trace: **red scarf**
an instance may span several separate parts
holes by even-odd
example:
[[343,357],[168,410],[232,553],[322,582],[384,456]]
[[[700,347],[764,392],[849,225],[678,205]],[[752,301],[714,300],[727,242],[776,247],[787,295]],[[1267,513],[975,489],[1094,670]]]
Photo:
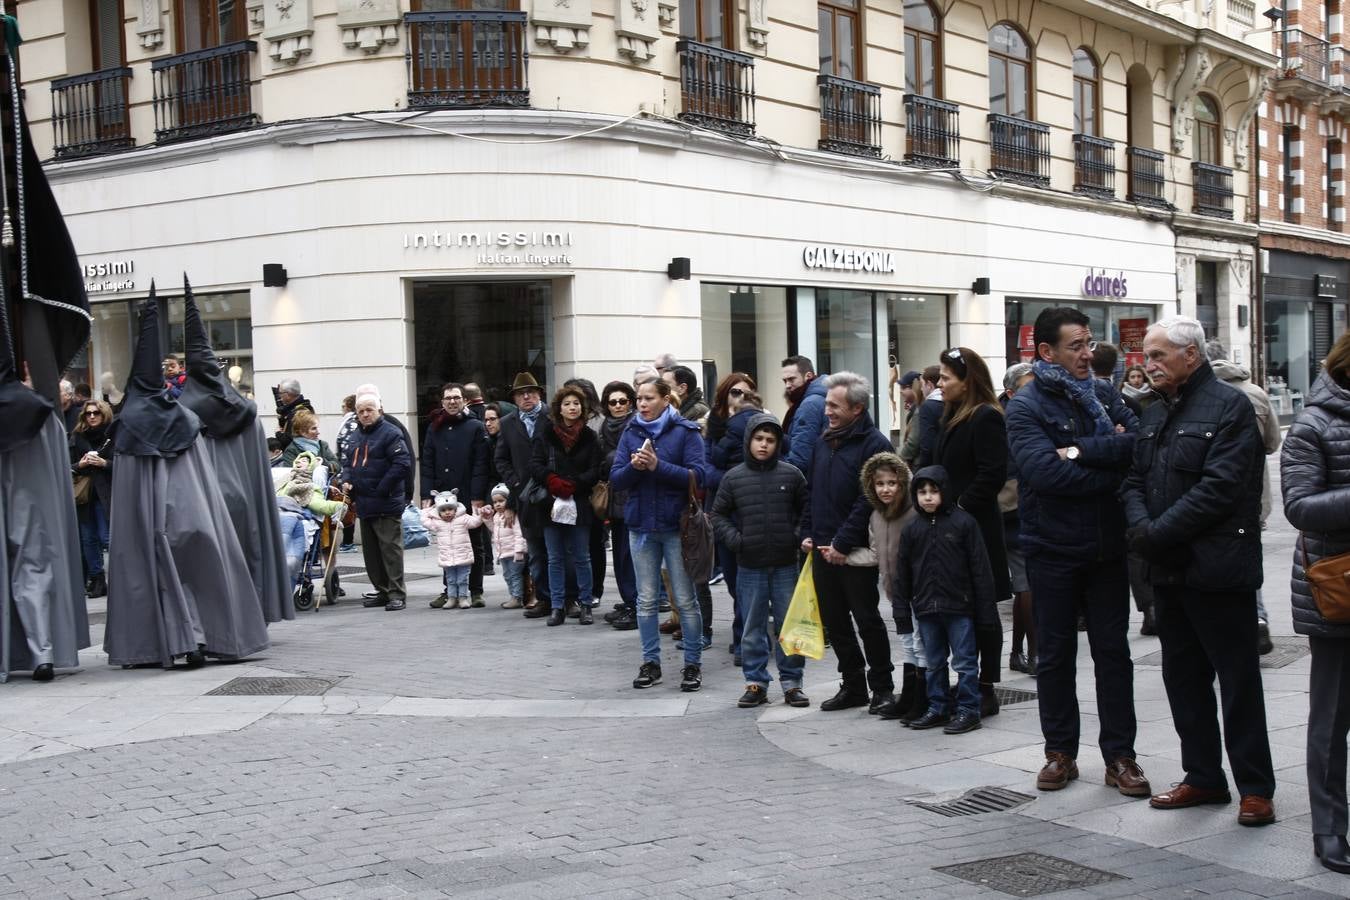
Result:
[[567,451],[571,451],[579,439],[582,429],[586,427],[582,420],[578,419],[571,426],[556,422],[553,426],[553,430]]

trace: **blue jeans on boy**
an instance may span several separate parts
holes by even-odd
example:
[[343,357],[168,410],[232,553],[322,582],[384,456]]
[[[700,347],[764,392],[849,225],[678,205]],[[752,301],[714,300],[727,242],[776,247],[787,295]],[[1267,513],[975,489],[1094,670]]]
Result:
[[80,518],[78,526],[82,552],[84,560],[86,576],[91,577],[102,574],[104,570],[103,551],[108,546],[109,534],[106,510],[95,495],[81,511],[86,514]]
[[443,566],[444,579],[447,597],[451,599],[469,598],[469,577],[472,568],[471,564]]
[[[702,633],[703,623],[693,584],[686,571],[682,560],[681,537],[679,531],[643,532],[630,531],[630,545],[638,587],[637,620],[644,661],[660,663],[661,653],[658,614],[658,594],[663,563],[670,575],[674,594],[673,603],[679,612],[681,628],[685,635],[691,637]],[[698,639],[683,641],[685,665],[700,665],[702,646]]]
[[[786,655],[777,639],[779,623],[784,620],[798,577],[796,565],[766,568],[740,567],[737,574],[737,600],[744,622],[740,645],[744,674],[747,684],[756,684],[766,687],[771,680],[767,667],[772,643],[780,682],[784,691],[801,687],[805,661],[801,655]],[[771,612],[775,625],[771,630],[769,620]]]
[[973,617],[952,614],[918,616],[917,621],[928,663],[927,676],[928,712],[951,713],[949,706],[948,657],[950,651],[951,666],[958,674],[956,705],[958,710],[979,716],[981,699],[978,683],[978,656]]
[[523,577],[526,565],[525,561],[518,561],[512,556],[506,556],[498,560],[502,573],[507,585],[510,598],[517,600],[522,600],[524,596],[524,590]]
[[545,526],[544,534],[548,558],[548,578],[551,591],[551,605],[554,610],[565,608],[567,589],[566,566],[571,565],[575,578],[578,602],[589,603],[592,596],[590,548],[590,526],[550,524]]

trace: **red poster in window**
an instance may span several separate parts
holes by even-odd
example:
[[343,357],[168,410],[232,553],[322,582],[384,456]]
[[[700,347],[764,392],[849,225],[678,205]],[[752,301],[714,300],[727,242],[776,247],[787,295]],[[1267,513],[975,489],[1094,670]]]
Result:
[[1142,364],[1143,341],[1150,322],[1148,318],[1130,318],[1118,320],[1120,349],[1126,354],[1128,364],[1134,364],[1128,360],[1131,355],[1139,355],[1138,362]]
[[1023,351],[1030,351],[1034,353],[1035,348],[1034,339],[1034,325],[1021,325],[1019,329],[1018,348]]
[[1125,363],[1127,368],[1136,365],[1143,366],[1145,362],[1145,355],[1141,352],[1138,353],[1132,352],[1125,354]]

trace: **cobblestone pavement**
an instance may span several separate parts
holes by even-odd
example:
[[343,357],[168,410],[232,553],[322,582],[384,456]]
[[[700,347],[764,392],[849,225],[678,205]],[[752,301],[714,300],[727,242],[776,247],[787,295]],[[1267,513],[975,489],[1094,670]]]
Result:
[[[1234,806],[1163,813],[1104,788],[1094,757],[1095,710],[1087,649],[1079,656],[1085,719],[1081,780],[1062,792],[1039,795],[1033,784],[1040,746],[1034,701],[1011,704],[976,733],[957,737],[911,732],[856,710],[831,714],[774,705],[752,711],[734,708],[743,683],[726,650],[730,613],[725,592],[716,590],[718,640],[706,657],[703,692],[678,692],[679,654],[665,641],[666,683],[643,693],[629,687],[639,659],[637,636],[603,626],[550,628],[500,607],[501,577],[490,578],[487,610],[437,611],[426,606],[439,587],[433,576],[412,580],[409,611],[396,614],[359,608],[360,581],[349,577],[344,603],[273,627],[274,647],[254,660],[191,671],[122,671],[89,650],[83,670],[39,686],[20,678],[0,687],[0,897],[729,897],[733,896],[898,897],[998,896],[996,879],[1033,872],[1025,865],[996,861],[976,883],[942,870],[956,864],[1033,852],[1089,867],[1082,889],[1054,872],[1028,884],[1030,892],[1059,889],[1055,896],[1345,896],[1350,879],[1324,872],[1311,857],[1301,766],[1307,663],[1290,637],[1288,666],[1264,671],[1280,790],[1276,798],[1281,824],[1265,829],[1237,828]],[[1135,636],[1141,759],[1156,787],[1180,778],[1177,744],[1153,654],[1157,640]],[[1278,519],[1267,534],[1268,598],[1277,635],[1290,635],[1285,578],[1293,533]],[[333,682],[323,696],[208,696],[238,676],[318,676]],[[1008,811],[950,818],[910,802],[947,800],[977,787],[1004,787],[1030,796]],[[806,685],[815,705],[834,691],[833,660],[808,665]],[[428,550],[408,554],[413,574],[436,572]],[[1034,682],[1018,675],[1005,686],[1034,691]]]

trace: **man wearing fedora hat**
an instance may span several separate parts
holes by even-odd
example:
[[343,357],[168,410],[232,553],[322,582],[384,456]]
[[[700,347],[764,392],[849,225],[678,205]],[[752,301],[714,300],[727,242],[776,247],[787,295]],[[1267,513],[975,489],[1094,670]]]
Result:
[[[501,418],[494,460],[503,481],[510,489],[512,503],[516,505],[522,532],[526,540],[529,572],[534,585],[534,597],[549,597],[547,555],[544,534],[547,513],[536,507],[528,507],[518,502],[527,481],[533,441],[552,425],[543,401],[544,389],[527,370],[516,375],[511,391],[511,399],[517,410]],[[525,617],[538,618],[548,614],[550,603],[532,600],[532,606],[526,606]]]

